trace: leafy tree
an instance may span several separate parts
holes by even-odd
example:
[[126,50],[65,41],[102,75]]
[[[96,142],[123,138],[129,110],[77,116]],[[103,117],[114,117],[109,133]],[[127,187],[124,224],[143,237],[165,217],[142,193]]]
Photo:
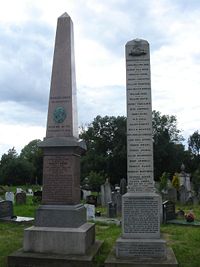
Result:
[[179,142],[183,141],[183,137],[180,134],[181,131],[177,129],[177,120],[175,116],[171,115],[160,115],[162,114],[158,111],[153,110],[152,113],[152,122],[153,132],[154,142],[161,135],[165,134],[170,141],[170,142],[177,143],[175,142],[181,143]]
[[105,173],[111,179],[111,183],[119,183],[121,177],[126,177],[126,118],[122,116],[115,117],[104,116],[106,117],[97,116],[89,126],[83,130],[79,137],[85,140],[87,146],[87,150],[86,155],[82,157],[81,161],[82,171],[82,179],[87,176],[88,176],[91,171],[98,173]]
[[194,155],[199,156],[200,154],[200,135],[198,131],[196,131],[189,137],[188,142],[189,149]]
[[159,180],[159,178],[165,170],[172,174],[179,169],[183,161],[184,155],[184,147],[180,142],[184,139],[180,134],[180,130],[177,129],[177,120],[175,116],[163,115],[157,111],[153,111],[152,114],[153,137],[154,155],[154,170],[155,180]]
[[38,144],[42,141],[38,139],[35,139],[30,142],[22,149],[20,154],[20,158],[27,161],[32,164],[33,168],[33,174],[32,176],[34,181],[31,182],[34,182],[37,178],[37,182],[41,183],[42,182],[42,178],[43,160],[43,155],[42,151],[38,146]]
[[13,160],[17,159],[18,155],[14,147],[13,148],[8,150],[8,152],[3,154],[1,158],[0,165],[0,182],[1,184],[5,184],[7,182],[6,180],[6,176],[4,174],[5,171],[4,171],[7,167]]
[[87,179],[88,177],[88,184],[91,189],[92,190],[96,192],[99,192],[100,190],[101,185],[105,182],[106,178],[106,175],[102,173],[98,173],[93,171],[91,171],[88,176]]
[[7,164],[4,164],[1,169],[1,177],[4,184],[13,185],[20,185],[28,183],[31,181],[33,172],[33,168],[32,164],[27,161],[23,160],[18,157],[19,158],[15,158],[7,162]]

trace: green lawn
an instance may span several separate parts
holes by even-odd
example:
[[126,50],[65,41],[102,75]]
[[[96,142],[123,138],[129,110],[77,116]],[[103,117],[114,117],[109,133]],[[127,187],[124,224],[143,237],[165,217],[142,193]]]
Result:
[[[174,251],[180,267],[200,267],[200,228],[196,227],[189,226],[165,225],[161,225],[161,231],[168,243],[173,249]],[[0,267],[6,267],[6,260],[7,256],[16,250],[22,247],[23,237],[23,229],[28,227],[31,225],[24,224],[8,223],[0,222]],[[114,225],[108,225],[100,223],[96,223],[96,239],[104,240],[104,244],[101,248],[99,255],[96,256],[95,261],[97,267],[103,266],[103,263],[115,242],[121,231],[121,227]],[[32,204],[31,196],[29,197],[26,205],[17,206],[16,204],[14,207],[14,211],[16,215],[21,216],[27,216],[34,217],[34,213],[37,206]],[[184,209],[186,211],[193,210],[194,214],[196,215],[196,219],[200,220],[200,206],[194,206],[196,207],[189,206],[185,207],[181,206],[180,208]]]

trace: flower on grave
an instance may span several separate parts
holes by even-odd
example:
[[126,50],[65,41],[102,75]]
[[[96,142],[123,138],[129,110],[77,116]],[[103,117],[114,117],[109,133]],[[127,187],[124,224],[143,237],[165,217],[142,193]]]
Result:
[[185,218],[187,222],[193,222],[195,217],[194,216],[194,215],[191,211],[185,215]]

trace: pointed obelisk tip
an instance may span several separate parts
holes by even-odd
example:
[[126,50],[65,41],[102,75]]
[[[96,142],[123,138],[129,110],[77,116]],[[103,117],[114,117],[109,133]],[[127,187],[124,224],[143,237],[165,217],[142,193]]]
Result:
[[59,18],[71,17],[66,13],[66,12],[62,14]]

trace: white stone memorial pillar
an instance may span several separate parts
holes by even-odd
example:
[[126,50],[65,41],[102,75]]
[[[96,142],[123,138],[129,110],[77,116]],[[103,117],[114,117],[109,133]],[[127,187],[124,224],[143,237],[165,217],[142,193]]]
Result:
[[154,257],[165,258],[166,256],[165,241],[160,239],[160,197],[155,192],[154,186],[153,165],[152,121],[151,91],[150,70],[150,59],[149,46],[148,41],[137,39],[126,43],[126,68],[127,108],[127,150],[128,192],[123,197],[122,210],[123,214],[122,225],[122,237],[117,240],[116,253],[117,257],[121,257],[150,258]]

